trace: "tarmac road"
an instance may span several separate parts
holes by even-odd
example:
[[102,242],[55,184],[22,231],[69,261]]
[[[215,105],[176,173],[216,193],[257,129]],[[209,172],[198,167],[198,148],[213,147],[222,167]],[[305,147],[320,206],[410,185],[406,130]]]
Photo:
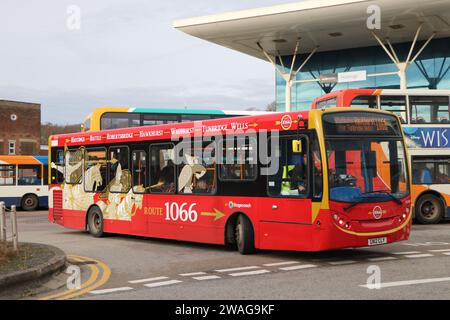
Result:
[[[91,237],[88,233],[64,229],[60,226],[48,223],[45,210],[33,213],[19,212],[19,233],[20,241],[51,244],[62,249],[82,266],[83,280],[81,290],[66,292],[64,288],[45,293],[47,297],[60,293],[60,298],[75,299],[251,299],[450,299],[450,223],[446,222],[433,226],[414,225],[410,241],[377,247],[314,253],[260,251],[256,255],[244,256],[219,246],[114,235],[99,239]],[[381,281],[381,289],[368,288],[367,283],[371,284],[378,274]]]

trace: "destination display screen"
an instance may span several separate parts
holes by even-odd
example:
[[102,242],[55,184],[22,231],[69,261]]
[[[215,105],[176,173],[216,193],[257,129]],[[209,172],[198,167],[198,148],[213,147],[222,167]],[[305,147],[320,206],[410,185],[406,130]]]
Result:
[[323,117],[324,131],[326,136],[341,135],[358,135],[371,136],[375,135],[392,136],[396,136],[401,137],[401,129],[398,121],[395,116],[366,112],[354,111],[356,112],[335,113],[325,114]]

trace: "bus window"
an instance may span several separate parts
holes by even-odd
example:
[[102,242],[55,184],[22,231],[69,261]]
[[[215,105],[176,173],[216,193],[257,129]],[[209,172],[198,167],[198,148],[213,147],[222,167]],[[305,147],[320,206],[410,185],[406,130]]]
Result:
[[148,186],[147,157],[147,152],[142,150],[132,151],[132,177],[133,193],[144,193]]
[[82,149],[77,149],[75,150],[69,150],[65,153],[64,166],[65,173],[64,175],[66,183],[71,184],[80,184],[81,182],[82,173],[83,153]]
[[413,173],[413,184],[419,185],[422,184],[450,184],[450,159],[441,157],[413,157],[412,161]]
[[301,139],[301,151],[294,150],[293,145],[293,141],[298,139],[298,137],[280,137],[280,142],[274,156],[280,160],[278,173],[268,177],[268,191],[270,196],[279,197],[306,197],[308,190],[308,146],[308,141],[306,137]]
[[101,192],[105,190],[107,177],[106,176],[106,148],[90,148],[86,150],[85,162],[84,187],[86,192]]
[[131,188],[131,174],[129,168],[129,151],[128,147],[124,146],[118,147],[109,147],[109,191],[115,193],[127,193]]
[[182,114],[181,117],[181,122],[189,122],[193,121],[206,120],[211,119],[211,117],[210,115],[188,114]]
[[214,143],[209,142],[201,143],[199,149],[198,143],[190,144],[182,144],[177,147],[178,156],[182,159],[182,163],[178,167],[178,192],[184,194],[214,194],[216,190],[216,164]]
[[52,150],[51,169],[51,183],[54,184],[60,184],[64,182],[64,151],[61,149],[57,150]]
[[317,199],[321,199],[323,191],[323,176],[322,163],[319,142],[316,136],[312,144],[311,151],[311,155],[313,171],[313,197]]
[[18,165],[18,185],[20,186],[31,185],[41,185],[42,183],[42,178],[41,165]]
[[365,96],[358,96],[354,98],[351,102],[350,107],[367,108],[376,109],[377,107],[377,97],[372,95],[369,95]]
[[133,127],[137,127],[141,125],[140,118],[140,114],[136,113],[132,113],[120,112],[114,113],[105,113],[101,118],[101,130],[117,129],[122,128]]
[[11,186],[16,185],[16,180],[15,165],[0,165],[0,186]]
[[178,123],[178,115],[172,114],[143,114],[142,123],[143,126],[156,125],[167,124],[174,123]]
[[420,123],[434,124],[445,123],[449,123],[450,118],[449,107],[449,97],[423,96],[409,96],[411,112],[411,123],[419,124]]
[[402,123],[406,123],[407,116],[406,115],[406,97],[404,96],[381,96],[380,99],[380,109],[382,110],[391,112],[399,116]]
[[337,106],[337,99],[335,98],[330,98],[332,99],[323,100],[316,103],[316,109],[323,109],[335,107]]
[[219,179],[222,181],[254,181],[257,177],[257,144],[256,140],[247,137],[222,140],[218,149],[222,151],[222,159],[219,171]]
[[157,144],[151,145],[150,150],[150,185],[149,189],[151,193],[161,193],[168,194],[175,193],[176,190],[175,185],[175,175],[174,152],[174,145],[171,143],[167,144]]

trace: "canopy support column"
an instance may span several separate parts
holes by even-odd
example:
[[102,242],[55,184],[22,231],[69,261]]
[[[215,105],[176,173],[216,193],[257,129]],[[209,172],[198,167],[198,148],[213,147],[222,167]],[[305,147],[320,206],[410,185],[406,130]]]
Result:
[[418,51],[413,58],[411,58],[417,42],[423,27],[423,23],[421,23],[418,28],[416,32],[407,57],[405,61],[400,61],[396,52],[388,37],[385,39],[387,46],[384,42],[376,33],[372,31],[373,36],[396,66],[398,70],[396,73],[399,77],[400,81],[400,89],[405,90],[407,89],[407,72],[412,63],[416,60],[428,45],[432,39],[436,36],[437,32],[433,32],[427,40]]
[[[285,111],[290,112],[292,108],[292,87],[293,81],[298,73],[300,72],[312,57],[317,51],[318,47],[315,48],[303,62],[297,70],[294,70],[295,64],[297,58],[298,52],[300,45],[299,41],[297,41],[293,56],[291,65],[288,73],[285,72],[285,67],[283,61],[283,59],[281,55],[275,57],[271,57],[264,49],[258,41],[257,44],[261,51],[265,56],[270,63],[274,66],[276,70],[285,81],[286,82],[285,89]],[[280,69],[276,62],[276,58],[280,61],[282,69]]]

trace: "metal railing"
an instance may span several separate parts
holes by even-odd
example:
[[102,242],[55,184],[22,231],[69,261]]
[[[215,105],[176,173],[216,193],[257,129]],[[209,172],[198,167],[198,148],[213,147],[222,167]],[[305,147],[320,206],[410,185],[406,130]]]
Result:
[[[18,239],[17,218],[17,212],[15,204],[11,206],[11,209],[7,209],[4,202],[0,202],[0,242],[6,242],[12,238],[13,250],[18,252]],[[9,211],[9,215],[11,224],[11,235],[12,236],[8,237],[7,230],[6,217]]]

